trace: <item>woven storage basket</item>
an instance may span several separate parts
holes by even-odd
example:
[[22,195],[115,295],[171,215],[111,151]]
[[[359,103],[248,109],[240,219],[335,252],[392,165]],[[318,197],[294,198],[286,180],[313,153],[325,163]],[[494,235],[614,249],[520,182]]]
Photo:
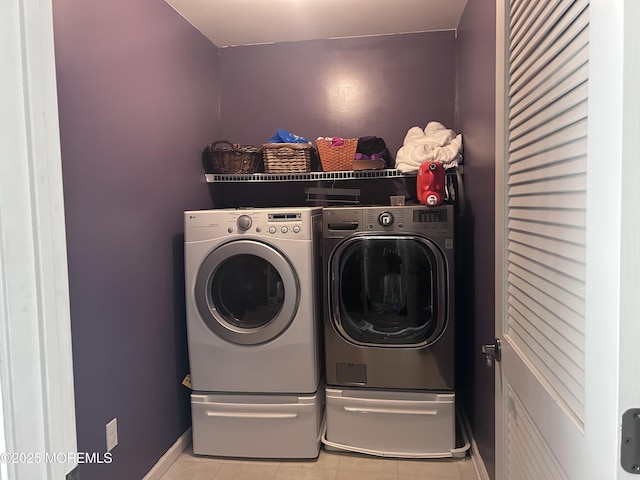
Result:
[[355,157],[358,141],[358,139],[343,139],[345,144],[337,146],[332,146],[332,139],[318,138],[316,141],[322,167],[323,171],[338,171],[353,170],[352,164]]
[[260,171],[262,159],[262,152],[258,147],[247,145],[242,146],[237,144],[233,144],[227,141],[217,141],[206,146],[204,152],[210,163],[213,173],[222,174],[251,174]]
[[263,144],[262,148],[265,168],[265,173],[308,173],[311,169],[311,151],[313,147],[310,143],[271,143],[267,144]]

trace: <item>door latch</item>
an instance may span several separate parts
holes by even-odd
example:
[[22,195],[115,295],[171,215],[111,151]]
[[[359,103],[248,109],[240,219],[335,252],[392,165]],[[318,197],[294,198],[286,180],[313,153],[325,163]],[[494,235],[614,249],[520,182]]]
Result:
[[501,346],[500,341],[497,337],[492,344],[483,344],[481,347],[481,351],[484,356],[485,360],[485,364],[488,368],[493,366],[493,361],[499,362],[501,359]]
[[624,470],[633,474],[640,474],[640,408],[634,408],[628,410],[623,414],[622,421],[621,463]]

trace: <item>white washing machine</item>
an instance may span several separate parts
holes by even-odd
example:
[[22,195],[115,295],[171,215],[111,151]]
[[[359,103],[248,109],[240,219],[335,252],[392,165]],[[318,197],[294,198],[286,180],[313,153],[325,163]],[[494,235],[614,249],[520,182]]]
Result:
[[[312,458],[319,454],[320,420],[324,404],[324,393],[320,393],[321,370],[319,336],[322,316],[320,267],[322,224],[322,209],[317,207],[260,209],[223,209],[185,212],[185,271],[187,327],[192,389],[193,445],[196,454],[248,457]],[[261,441],[249,438],[256,430],[261,432]]]

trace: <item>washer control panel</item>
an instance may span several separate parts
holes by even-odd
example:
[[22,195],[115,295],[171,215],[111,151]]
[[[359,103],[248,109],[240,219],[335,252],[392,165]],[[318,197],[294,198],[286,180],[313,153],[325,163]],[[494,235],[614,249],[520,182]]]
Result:
[[383,227],[388,227],[392,225],[394,221],[394,219],[393,215],[389,212],[385,211],[385,212],[380,213],[378,217],[378,223]]
[[408,205],[406,206],[379,206],[357,207],[326,207],[323,211],[323,232],[324,238],[344,238],[359,232],[366,232],[377,233],[382,232],[391,233],[408,232],[447,236],[453,236],[453,207],[449,205],[442,205],[437,207],[415,206]]

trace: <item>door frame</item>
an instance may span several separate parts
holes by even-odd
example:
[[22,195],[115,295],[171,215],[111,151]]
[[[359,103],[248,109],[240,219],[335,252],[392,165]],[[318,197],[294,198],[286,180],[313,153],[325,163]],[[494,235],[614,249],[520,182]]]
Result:
[[[506,278],[503,252],[507,245],[504,201],[506,194],[505,162],[507,149],[506,133],[507,106],[503,100],[506,95],[507,73],[506,53],[505,49],[508,27],[505,0],[496,0],[496,72],[495,153],[496,157],[495,170],[495,275],[495,337],[500,338],[503,328],[503,320],[506,310],[505,306],[506,296]],[[495,377],[495,465],[494,480],[507,480],[505,474],[506,467],[505,448],[505,422],[503,408],[505,391],[502,384],[502,371],[498,363],[494,371]]]
[[[2,105],[0,134],[3,160],[0,164],[0,333],[0,451],[31,455],[32,462],[4,463],[0,464],[0,478],[63,478],[78,464],[73,453],[77,452],[65,227],[51,0],[19,0],[0,3],[0,34],[3,46],[0,52],[3,74],[0,78]],[[45,454],[65,453],[54,462],[46,461]]]

